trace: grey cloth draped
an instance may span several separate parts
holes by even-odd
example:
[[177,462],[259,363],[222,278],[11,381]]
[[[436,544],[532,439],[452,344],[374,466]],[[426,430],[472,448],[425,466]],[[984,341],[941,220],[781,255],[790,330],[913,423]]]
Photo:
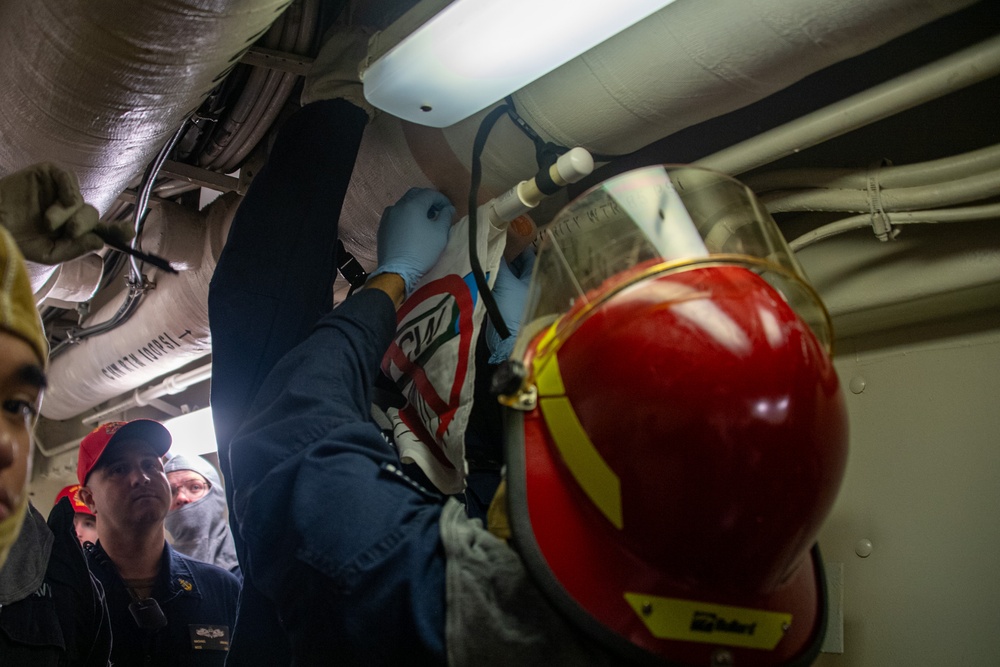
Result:
[[54,535],[39,512],[29,503],[26,516],[17,539],[11,549],[6,563],[0,573],[0,607],[14,603],[39,589],[43,582],[54,540]]

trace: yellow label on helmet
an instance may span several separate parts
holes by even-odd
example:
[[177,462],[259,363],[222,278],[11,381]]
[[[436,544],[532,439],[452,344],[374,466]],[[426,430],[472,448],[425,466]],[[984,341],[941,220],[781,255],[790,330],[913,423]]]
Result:
[[792,621],[792,614],[663,597],[627,592],[624,597],[655,638],[772,650],[784,636]]

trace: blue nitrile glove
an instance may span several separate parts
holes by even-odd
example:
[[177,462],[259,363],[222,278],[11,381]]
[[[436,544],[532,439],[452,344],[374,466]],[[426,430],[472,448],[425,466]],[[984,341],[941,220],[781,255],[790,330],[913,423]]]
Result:
[[497,277],[492,290],[495,301],[511,335],[503,340],[488,319],[486,334],[488,347],[491,353],[489,364],[499,364],[508,359],[512,351],[523,315],[536,255],[529,246],[508,265],[506,260],[502,259],[498,269]]
[[397,203],[384,210],[377,234],[377,252],[378,266],[369,276],[387,273],[399,274],[405,282],[407,297],[411,293],[424,274],[433,267],[446,245],[455,209],[445,196],[431,189],[411,188]]

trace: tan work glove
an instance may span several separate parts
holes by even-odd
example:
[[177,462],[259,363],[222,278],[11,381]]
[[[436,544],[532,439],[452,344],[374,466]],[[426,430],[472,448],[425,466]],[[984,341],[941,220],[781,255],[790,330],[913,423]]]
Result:
[[134,231],[128,222],[112,223],[101,223],[96,209],[84,201],[74,174],[50,163],[39,163],[0,179],[0,223],[12,234],[26,260],[44,264],[57,264],[102,248],[105,243],[94,230],[126,243],[132,238]]

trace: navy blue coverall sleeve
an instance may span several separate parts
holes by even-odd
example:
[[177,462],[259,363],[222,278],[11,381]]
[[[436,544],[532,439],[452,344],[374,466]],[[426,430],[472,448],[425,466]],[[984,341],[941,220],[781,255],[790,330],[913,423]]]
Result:
[[[213,342],[213,407],[220,446],[246,580],[230,658],[234,664],[259,664],[273,647],[260,639],[275,629],[264,612],[269,603],[279,611],[281,625],[300,664],[440,664],[444,662],[445,566],[438,525],[442,502],[438,495],[426,493],[398,472],[398,457],[369,418],[371,383],[395,329],[396,316],[389,297],[378,291],[361,291],[331,314],[333,259],[339,213],[366,118],[363,111],[340,100],[308,105],[287,120],[264,170],[259,173],[236,218],[212,285],[210,307]],[[247,609],[258,612],[247,623]]]
[[[213,358],[211,400],[221,468],[225,481],[234,538],[243,569],[247,557],[231,500],[235,486],[229,461],[241,453],[230,451],[232,436],[247,417],[250,404],[267,374],[282,356],[307,337],[315,324],[332,306],[332,289],[335,273],[334,250],[338,234],[338,220],[368,117],[363,110],[341,99],[309,104],[285,120],[265,164],[254,179],[237,212],[210,285],[209,308]],[[245,574],[229,657],[231,665],[290,665],[292,655],[274,603],[260,594],[252,578]]]
[[389,297],[376,290],[363,290],[321,320],[309,338],[283,358],[268,377],[251,407],[251,416],[232,442],[242,455],[232,461],[236,489],[235,506],[249,556],[249,570],[261,591],[278,603],[297,658],[313,663],[329,658],[352,664],[444,664],[445,560],[438,524],[443,504],[439,496],[424,491],[400,473],[397,455],[369,417],[372,381],[395,329],[395,312]]

